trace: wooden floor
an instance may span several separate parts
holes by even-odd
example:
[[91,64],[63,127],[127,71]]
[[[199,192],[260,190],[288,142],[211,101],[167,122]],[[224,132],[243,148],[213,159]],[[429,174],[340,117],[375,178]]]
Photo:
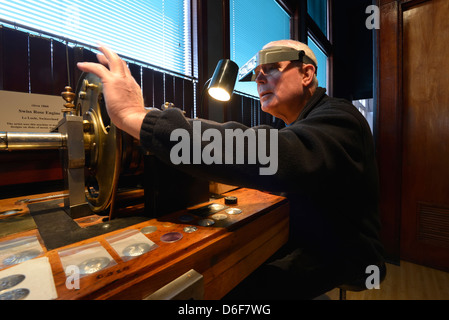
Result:
[[[449,273],[418,265],[401,260],[400,265],[387,264],[387,275],[385,279],[381,284],[379,289],[366,290],[362,292],[347,292],[346,300],[449,300]],[[335,289],[325,294],[332,300],[339,300],[339,290]]]

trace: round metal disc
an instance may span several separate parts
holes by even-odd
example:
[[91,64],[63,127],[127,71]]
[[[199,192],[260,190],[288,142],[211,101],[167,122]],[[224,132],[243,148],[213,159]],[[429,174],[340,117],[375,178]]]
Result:
[[188,226],[184,227],[183,231],[187,233],[192,233],[198,230],[198,228],[194,226]]
[[198,224],[201,226],[210,226],[214,224],[215,223],[214,220],[210,219],[203,219],[199,221],[198,220]]
[[171,233],[167,233],[161,236],[160,240],[163,242],[170,243],[176,242],[176,241],[180,240],[183,236],[181,233],[177,232],[169,232]]
[[147,226],[141,229],[141,233],[145,234],[149,234],[156,231],[157,229],[157,227],[155,226]]
[[120,172],[122,149],[122,136],[121,132],[110,120],[106,110],[103,94],[103,86],[100,78],[91,73],[83,73],[77,86],[76,99],[74,103],[77,107],[78,116],[80,116],[91,125],[91,130],[89,134],[92,138],[86,151],[89,156],[86,160],[86,165],[88,169],[85,176],[86,184],[86,198],[91,209],[96,213],[100,213],[108,209],[113,201],[117,186]]
[[91,274],[96,272],[104,268],[109,265],[110,259],[106,257],[94,257],[96,258],[91,258],[86,260],[79,265],[80,273],[83,274]]
[[21,300],[25,298],[29,295],[30,292],[29,289],[21,288],[13,290],[3,293],[4,294],[0,294],[0,300]]
[[217,211],[221,210],[225,208],[225,206],[221,204],[213,203],[214,204],[210,204],[208,207],[213,210],[217,210]]
[[178,218],[180,220],[178,221],[185,222],[189,222],[194,220],[195,218],[191,215],[183,215]]
[[9,289],[17,285],[22,282],[25,278],[25,275],[19,274],[14,274],[16,275],[11,275],[0,279],[0,292],[4,290]]
[[3,264],[8,265],[14,265],[31,259],[38,256],[41,252],[39,250],[31,249],[30,250],[26,250],[9,256],[3,260]]
[[151,247],[148,243],[135,243],[137,244],[133,244],[126,247],[122,252],[124,256],[132,257],[139,256],[149,251]]
[[230,215],[236,215],[241,213],[242,211],[241,209],[237,208],[229,208],[225,210],[226,213]]
[[229,217],[225,214],[222,214],[219,213],[212,215],[211,218],[218,221],[220,220],[224,220],[228,218]]

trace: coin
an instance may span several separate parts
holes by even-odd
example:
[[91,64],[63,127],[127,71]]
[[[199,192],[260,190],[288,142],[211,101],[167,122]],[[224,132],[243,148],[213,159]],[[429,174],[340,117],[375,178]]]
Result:
[[229,208],[225,210],[226,213],[230,215],[234,215],[239,214],[243,211],[242,210],[238,208]]
[[222,214],[219,213],[212,215],[211,218],[218,221],[219,220],[224,220],[228,218],[229,217],[225,214]]
[[3,260],[3,264],[8,265],[14,265],[31,259],[38,256],[41,252],[39,250],[31,249],[30,250],[26,250],[9,256]]
[[149,234],[157,230],[157,227],[155,226],[147,226],[141,229],[141,233],[145,234]]
[[110,259],[106,257],[94,257],[96,258],[91,258],[86,260],[79,265],[80,273],[83,274],[91,274],[96,272],[104,268],[109,265]]
[[164,223],[163,221],[163,226],[167,228],[169,228],[175,226],[175,223],[169,222],[170,221],[165,221]]
[[225,206],[221,204],[215,203],[211,204],[208,207],[213,210],[219,211],[225,208]]
[[187,233],[192,233],[198,230],[198,228],[194,226],[188,226],[184,227],[183,231]]
[[151,247],[150,246],[148,243],[137,243],[128,246],[124,249],[123,250],[122,252],[124,256],[132,257],[139,256],[149,251]]
[[203,219],[199,221],[198,220],[198,224],[201,226],[210,226],[214,224],[215,223],[214,220],[210,219]]
[[163,242],[170,243],[176,242],[176,241],[180,240],[183,236],[181,233],[177,232],[169,232],[171,233],[167,233],[161,236],[160,240]]
[[25,275],[19,274],[14,274],[16,275],[11,275],[0,279],[0,292],[4,290],[9,289],[15,286],[20,283],[25,279]]
[[13,290],[3,293],[4,294],[0,294],[0,300],[21,300],[25,298],[29,295],[30,291],[29,289],[21,288]]

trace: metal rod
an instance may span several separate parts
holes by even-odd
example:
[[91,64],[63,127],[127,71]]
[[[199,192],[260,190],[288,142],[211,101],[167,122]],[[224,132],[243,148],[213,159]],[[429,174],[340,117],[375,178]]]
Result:
[[31,199],[21,199],[15,202],[16,206],[17,204],[26,203],[32,203],[40,201],[47,200],[55,199],[68,197],[70,195],[67,193],[63,193],[65,194],[59,194],[51,195],[43,197]]
[[0,132],[0,151],[25,150],[57,149],[65,146],[66,142],[66,136],[60,133],[38,133],[16,132]]

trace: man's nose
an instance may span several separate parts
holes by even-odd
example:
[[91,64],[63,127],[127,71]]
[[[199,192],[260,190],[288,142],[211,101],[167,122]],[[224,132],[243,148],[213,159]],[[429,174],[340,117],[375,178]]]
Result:
[[260,83],[266,83],[267,79],[266,78],[265,72],[264,74],[263,70],[260,70],[256,75],[255,82],[259,84]]

